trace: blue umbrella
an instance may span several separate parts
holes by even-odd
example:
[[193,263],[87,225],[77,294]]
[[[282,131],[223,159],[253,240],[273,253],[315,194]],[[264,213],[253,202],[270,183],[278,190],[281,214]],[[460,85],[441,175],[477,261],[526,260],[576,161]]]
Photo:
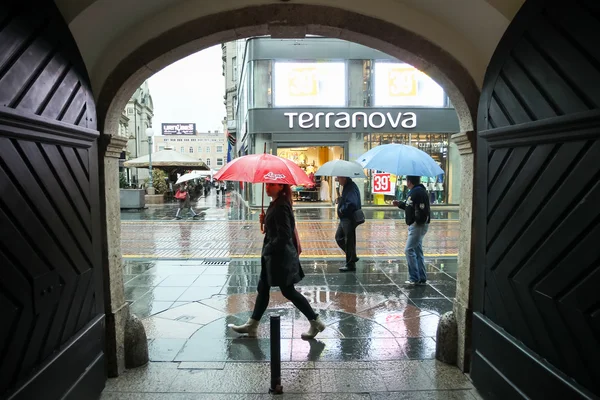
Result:
[[400,144],[387,144],[377,146],[360,156],[357,160],[364,168],[382,171],[398,175],[405,175],[435,177],[444,173],[437,163],[427,153],[412,146]]

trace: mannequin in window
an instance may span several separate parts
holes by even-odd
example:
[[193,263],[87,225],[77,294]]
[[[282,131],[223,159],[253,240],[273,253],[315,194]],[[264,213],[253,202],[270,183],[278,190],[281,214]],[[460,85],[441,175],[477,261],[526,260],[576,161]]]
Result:
[[324,201],[329,202],[331,201],[330,194],[330,189],[329,184],[326,178],[323,177],[321,181],[319,193],[319,197],[320,201]]

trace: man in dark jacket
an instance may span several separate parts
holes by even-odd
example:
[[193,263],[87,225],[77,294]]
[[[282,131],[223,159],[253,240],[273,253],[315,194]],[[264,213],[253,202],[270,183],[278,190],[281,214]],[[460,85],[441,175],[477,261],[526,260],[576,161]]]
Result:
[[408,236],[405,249],[405,253],[407,261],[409,274],[409,279],[405,283],[411,285],[424,285],[427,279],[422,244],[423,238],[428,230],[430,219],[430,203],[428,194],[425,188],[420,182],[420,176],[407,176],[407,186],[409,190],[406,202],[393,201],[394,205],[405,211],[405,221],[408,226]]
[[339,184],[343,186],[342,194],[337,200],[338,207],[337,212],[340,222],[335,237],[337,244],[346,253],[346,264],[338,269],[343,272],[356,271],[356,262],[358,258],[356,254],[356,236],[355,232],[357,227],[353,215],[356,210],[361,209],[361,196],[357,185],[353,182],[351,178],[345,177],[338,177]]

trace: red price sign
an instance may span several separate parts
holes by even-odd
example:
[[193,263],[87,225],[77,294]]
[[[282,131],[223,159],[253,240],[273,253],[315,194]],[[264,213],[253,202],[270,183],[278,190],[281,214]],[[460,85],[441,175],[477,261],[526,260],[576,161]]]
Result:
[[382,194],[395,195],[395,185],[391,179],[391,174],[387,173],[374,173],[372,179],[372,192],[375,194]]

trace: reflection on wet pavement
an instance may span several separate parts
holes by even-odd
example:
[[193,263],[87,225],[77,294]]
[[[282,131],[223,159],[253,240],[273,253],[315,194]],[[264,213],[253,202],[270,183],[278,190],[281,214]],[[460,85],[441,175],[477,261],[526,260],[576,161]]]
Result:
[[[430,259],[427,268],[432,283],[424,286],[408,286],[403,283],[407,278],[407,268],[404,260],[383,260],[359,261],[356,274],[333,273],[343,262],[331,260],[303,260],[306,278],[296,286],[317,311],[328,327],[317,339],[324,347],[317,353],[310,343],[300,340],[300,333],[308,329],[308,322],[281,294],[277,288],[272,290],[269,313],[279,313],[282,318],[282,360],[289,361],[362,361],[420,359],[432,359],[435,351],[434,337],[440,315],[452,309],[454,278],[443,270],[456,271],[456,258]],[[132,312],[142,318],[151,342],[150,357],[152,361],[186,361],[205,362],[255,361],[268,360],[269,317],[264,317],[259,330],[259,340],[243,339],[226,327],[229,323],[242,324],[250,315],[254,305],[260,265],[259,260],[238,260],[213,262],[205,260],[130,260],[125,263],[124,271],[126,294]]]
[[[169,259],[173,258],[202,259],[255,258],[260,257],[263,239],[258,222],[230,221],[122,221],[121,227],[122,233],[121,240],[123,256],[129,258]],[[408,230],[403,220],[394,219],[368,220],[357,229],[357,253],[360,258],[403,258]],[[298,221],[297,225],[303,249],[302,258],[344,258],[344,254],[338,247],[335,241],[335,233],[339,224],[334,219],[333,220]],[[446,220],[434,220],[430,225],[429,230],[423,241],[425,255],[431,257],[457,257],[460,231],[458,221]],[[330,271],[337,273],[337,268]]]
[[[207,197],[201,196],[193,205],[194,209],[200,214],[200,220],[211,221],[219,220],[224,221],[232,221],[249,220],[258,221],[259,209],[246,207],[237,194],[229,192],[224,198],[211,193]],[[147,220],[160,221],[174,221],[177,208],[176,201],[161,205],[150,205],[144,210],[121,210],[121,219],[125,221]],[[294,210],[297,220],[335,220],[337,217],[333,206],[324,205],[320,203],[314,206],[297,203]],[[365,218],[378,220],[391,219],[404,220],[404,212],[396,207],[392,206],[380,206],[375,208],[371,207],[364,208]],[[435,208],[432,212],[432,219],[441,220],[458,220],[458,206],[442,206],[438,212]],[[184,220],[191,220],[191,215],[183,215]],[[267,197],[264,205],[268,205],[269,201]]]
[[333,240],[337,224],[332,207],[297,207],[296,214],[303,248],[302,263],[306,276],[296,287],[309,301],[328,327],[315,340],[303,341],[299,335],[310,327],[305,317],[274,288],[256,338],[242,337],[226,326],[245,322],[250,316],[254,305],[260,270],[259,258],[263,238],[256,224],[258,210],[249,210],[230,195],[223,198],[212,195],[199,201],[195,207],[202,215],[199,220],[186,219],[174,221],[175,205],[151,207],[140,212],[122,211],[125,296],[132,312],[142,319],[149,341],[150,362],[147,366],[127,371],[118,378],[109,380],[101,399],[172,400],[247,400],[268,399],[270,346],[268,315],[275,313],[281,316],[281,342],[283,398],[311,400],[442,399],[479,399],[469,379],[457,369],[434,360],[436,330],[441,314],[451,310],[456,287],[458,236],[457,213],[445,211],[436,212],[424,244],[429,282],[424,286],[405,286],[408,275],[403,252],[407,230],[400,210],[366,209],[368,221],[358,229],[358,267],[356,273],[342,274],[337,270],[343,263],[343,255]]

